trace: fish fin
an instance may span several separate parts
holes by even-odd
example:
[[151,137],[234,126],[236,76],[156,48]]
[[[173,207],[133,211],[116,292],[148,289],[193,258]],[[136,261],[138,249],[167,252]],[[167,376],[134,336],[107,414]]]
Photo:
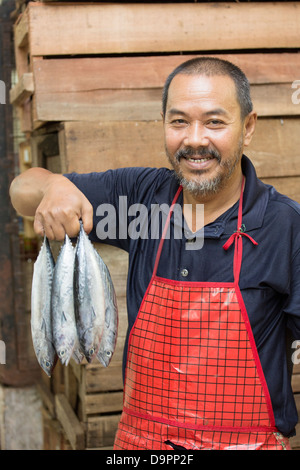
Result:
[[67,322],[67,318],[64,312],[65,311],[62,311],[61,320],[61,324],[66,323]]

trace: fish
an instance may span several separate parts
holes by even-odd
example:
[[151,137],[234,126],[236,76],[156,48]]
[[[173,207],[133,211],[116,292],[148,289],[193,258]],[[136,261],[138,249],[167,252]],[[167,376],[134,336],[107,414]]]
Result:
[[110,273],[106,265],[99,254],[99,262],[102,273],[103,280],[105,288],[105,295],[106,303],[105,318],[104,329],[97,356],[98,361],[102,363],[106,367],[108,367],[111,361],[113,354],[115,350],[117,340],[118,324],[118,310],[117,299],[113,283],[111,277]]
[[98,351],[104,328],[105,310],[105,292],[99,262],[99,255],[89,239],[84,229],[82,222],[80,220],[80,229],[75,249],[74,288],[74,295],[75,317],[80,347],[84,354],[87,361],[91,363]]
[[52,327],[51,308],[51,295],[55,262],[53,257],[48,239],[45,235],[43,242],[36,260],[34,264],[33,273],[31,293],[31,331],[34,350],[39,364],[46,374],[50,377],[57,361],[57,356],[53,341]]
[[51,297],[51,308],[52,316],[53,338],[54,344],[58,357],[63,365],[68,365],[74,351],[76,351],[79,345],[79,341],[77,333],[75,317],[74,296],[73,286],[75,255],[75,251],[71,241],[66,233],[64,241],[57,258],[54,270]]

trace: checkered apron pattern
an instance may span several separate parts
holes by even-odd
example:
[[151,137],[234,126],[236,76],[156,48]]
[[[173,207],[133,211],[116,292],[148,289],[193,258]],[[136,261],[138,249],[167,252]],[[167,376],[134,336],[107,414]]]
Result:
[[[244,234],[253,244],[257,243],[242,231],[242,191],[241,196],[237,230],[223,247],[227,249],[234,243],[235,247],[234,262],[234,283],[183,282],[160,278],[156,273],[166,231],[172,212],[172,205],[157,255],[153,275],[141,305],[137,318],[130,335],[124,390],[124,406],[115,441],[114,450],[167,450],[178,449],[201,450],[281,450],[290,448],[288,440],[279,433],[275,425],[270,397],[256,348],[246,309],[238,285],[242,254],[242,239]],[[173,200],[175,205],[181,187]]]

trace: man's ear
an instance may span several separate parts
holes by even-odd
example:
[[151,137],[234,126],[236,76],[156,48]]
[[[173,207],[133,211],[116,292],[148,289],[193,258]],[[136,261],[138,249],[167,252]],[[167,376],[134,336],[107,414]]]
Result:
[[253,135],[255,131],[257,119],[257,114],[255,111],[251,111],[245,118],[244,123],[244,146],[248,146],[250,143],[252,139]]

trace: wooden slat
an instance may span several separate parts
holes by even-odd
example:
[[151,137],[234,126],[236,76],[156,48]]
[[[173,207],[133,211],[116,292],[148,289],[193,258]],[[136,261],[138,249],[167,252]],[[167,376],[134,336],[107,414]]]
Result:
[[85,390],[80,392],[86,394],[90,393],[94,393],[110,391],[119,391],[123,390],[122,371],[121,362],[113,362],[112,362],[107,369],[98,363],[88,365],[84,367],[81,385]]
[[[104,171],[110,168],[133,166],[149,166],[156,167],[169,166],[164,150],[163,131],[162,123],[157,121],[151,122],[81,122],[64,122],[65,145],[66,171],[88,172],[93,171]],[[250,147],[245,149],[245,152],[254,163],[259,177],[269,177],[300,176],[299,156],[300,148],[299,118],[280,119],[276,118],[258,119],[256,131]]]
[[111,446],[114,441],[115,435],[120,418],[120,415],[111,415],[107,416],[91,417],[87,420],[86,427],[86,448],[95,448],[107,446]]
[[281,119],[275,118],[273,119],[259,119],[257,125],[256,130],[251,143],[249,147],[245,149],[245,153],[253,160],[259,177],[273,177],[300,176],[300,131],[299,133],[300,118],[283,118]]
[[20,78],[19,82],[10,90],[10,103],[16,106],[20,106],[21,105],[33,94],[34,90],[33,74],[31,73],[24,73]]
[[122,411],[123,403],[123,391],[119,392],[100,393],[92,394],[87,394],[82,397],[82,400],[84,400],[84,406],[86,415],[92,415],[99,414],[104,415],[104,414],[120,412]]
[[[203,56],[203,54],[196,54],[192,55],[180,55],[139,57],[101,57],[63,58],[47,60],[33,58],[33,71],[36,83],[36,92],[41,93],[61,93],[80,92],[104,89],[125,89],[162,88],[169,73],[184,61]],[[300,53],[261,53],[257,52],[245,54],[208,54],[204,56],[222,58],[232,62],[241,68],[247,76],[251,84],[292,83],[299,74],[300,66]]]
[[[161,119],[161,88],[150,89],[122,90],[95,90],[91,92],[42,93],[36,92],[35,97],[34,121],[77,121],[81,120],[92,121],[114,121],[118,120],[129,121],[148,121]],[[268,85],[252,85],[252,97],[254,106],[259,116],[284,116],[300,114],[300,106],[293,104],[291,98],[292,94],[291,84],[272,84]]]
[[[300,5],[296,2],[276,2],[268,4],[246,2],[248,3],[186,4],[77,4],[51,5],[36,3],[29,3],[29,21],[31,48],[31,55],[99,54],[104,53],[171,52],[181,51],[273,48],[295,48],[300,46],[299,26],[300,22]],[[247,28],[245,31],[245,18],[247,18]]]
[[28,19],[28,11],[26,10],[18,19],[17,23],[15,24],[14,31],[14,42],[16,47],[21,48],[26,46],[28,42],[28,34],[29,30]]
[[78,419],[64,394],[58,394],[55,396],[56,414],[58,419],[64,430],[69,441],[71,445],[74,450],[81,450],[85,448],[85,440],[84,431]]

